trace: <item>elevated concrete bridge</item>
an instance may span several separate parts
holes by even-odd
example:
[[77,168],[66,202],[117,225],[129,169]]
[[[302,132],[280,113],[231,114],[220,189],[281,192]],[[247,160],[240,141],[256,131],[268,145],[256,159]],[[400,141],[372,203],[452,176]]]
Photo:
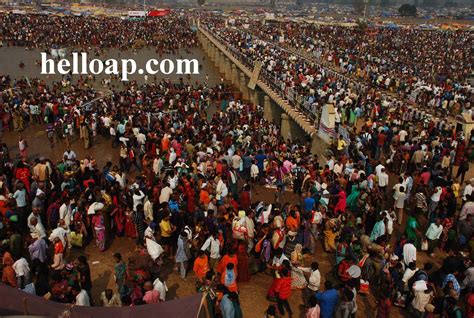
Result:
[[265,119],[272,122],[280,123],[281,133],[285,139],[289,138],[294,139],[303,135],[312,139],[312,144],[311,151],[314,153],[320,148],[324,147],[324,142],[321,141],[317,135],[317,130],[313,121],[293,107],[289,102],[284,99],[265,82],[259,78],[256,82],[255,90],[249,89],[248,84],[254,71],[242,63],[225,44],[221,43],[217,38],[198,23],[197,28],[198,38],[205,52],[224,76],[226,80],[231,81],[241,92],[244,100],[248,100],[256,104],[263,105]]

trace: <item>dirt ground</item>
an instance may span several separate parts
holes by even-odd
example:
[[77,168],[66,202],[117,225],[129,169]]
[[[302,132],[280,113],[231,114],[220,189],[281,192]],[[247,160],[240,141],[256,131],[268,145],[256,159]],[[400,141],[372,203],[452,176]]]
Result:
[[[126,260],[133,254],[135,246],[133,240],[121,238],[113,240],[108,248],[104,253],[100,253],[93,243],[83,249],[74,249],[71,258],[78,255],[85,254],[88,258],[91,268],[93,284],[92,294],[96,304],[99,304],[99,295],[106,288],[116,289],[113,279],[113,267],[114,263],[112,255],[119,251]],[[272,280],[271,275],[264,273],[259,273],[251,278],[251,282],[239,284],[241,305],[245,317],[262,317],[265,310],[270,303],[265,297]],[[66,147],[61,143],[50,149],[44,130],[39,125],[25,130],[22,134],[29,143],[29,155],[31,159],[43,155],[53,160],[59,160]],[[112,149],[110,141],[99,137],[93,147],[84,151],[82,142],[78,141],[73,142],[72,148],[80,159],[86,155],[93,155],[98,162],[100,169],[109,159],[117,163],[118,149]],[[190,295],[195,293],[195,277],[193,273],[189,274],[187,280],[181,280],[178,273],[174,271],[168,278],[167,283],[169,290],[166,298],[169,300]],[[314,261],[319,262],[322,278],[322,284],[333,268],[334,260],[334,255],[325,253],[319,241],[316,253],[312,255],[306,255],[305,261],[307,265]],[[375,298],[370,295],[365,297],[358,295],[358,317],[365,315],[369,318],[375,317]],[[4,133],[3,140],[8,146],[13,158],[18,154],[17,141],[20,133],[12,132]],[[290,299],[290,304],[297,318],[304,315],[301,309],[301,291],[294,290]],[[419,264],[429,261],[437,265],[441,264],[444,255],[439,255],[435,258],[428,257],[425,252],[418,252]],[[273,197],[273,189],[259,188],[259,194],[254,196],[254,200],[263,200],[270,201]],[[285,192],[283,199],[294,203],[299,201],[298,197],[290,192]],[[403,317],[403,313],[394,306],[393,313],[395,317]],[[468,173],[467,180],[473,175],[472,168]],[[400,228],[396,224],[394,239]],[[392,175],[391,180],[396,179]]]

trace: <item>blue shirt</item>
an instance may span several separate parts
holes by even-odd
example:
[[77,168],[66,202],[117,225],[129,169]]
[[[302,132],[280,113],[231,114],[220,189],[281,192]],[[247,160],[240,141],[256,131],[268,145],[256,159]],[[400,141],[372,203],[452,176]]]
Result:
[[332,318],[334,314],[336,306],[339,300],[339,296],[337,290],[333,289],[331,289],[326,291],[317,293],[316,296],[319,302],[321,311],[320,312],[320,317],[323,318]]
[[305,212],[311,212],[315,205],[315,199],[311,197],[308,197],[304,199],[304,202]]
[[264,154],[258,154],[255,156],[256,162],[257,160],[257,165],[261,173],[263,171],[264,165],[264,160],[268,157]]

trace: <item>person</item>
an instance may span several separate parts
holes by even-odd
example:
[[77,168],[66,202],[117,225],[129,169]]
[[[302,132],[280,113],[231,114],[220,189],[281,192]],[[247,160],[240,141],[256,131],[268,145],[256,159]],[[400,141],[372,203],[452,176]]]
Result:
[[403,258],[404,262],[407,267],[411,262],[416,262],[417,256],[417,250],[414,244],[414,243],[413,239],[409,239],[408,242],[403,245],[403,252],[402,250]]
[[119,253],[115,253],[113,257],[114,257],[115,263],[114,265],[115,281],[117,288],[117,290],[121,296],[127,294],[126,282],[126,278],[127,268],[125,263],[122,259],[122,255]]
[[288,300],[291,295],[291,282],[292,280],[289,272],[287,268],[283,268],[281,271],[281,277],[277,283],[275,289],[277,296],[277,303],[280,314],[283,315],[285,314],[285,308],[288,313],[289,317],[292,317],[293,313]]
[[432,257],[434,257],[434,251],[438,241],[441,236],[443,232],[443,227],[439,218],[436,218],[434,223],[431,223],[427,230],[425,235],[428,242],[428,251],[427,249],[428,254]]
[[183,229],[180,234],[178,239],[176,256],[175,257],[176,263],[178,263],[180,268],[180,276],[182,280],[186,279],[187,265],[188,259],[189,261],[191,257],[191,253],[189,248],[188,237],[188,233]]
[[172,235],[176,229],[176,227],[171,223],[170,219],[170,215],[169,213],[164,216],[164,217],[159,224],[161,232],[161,243],[165,250],[165,253],[171,258],[173,257],[171,252],[172,250],[171,245],[173,244],[172,239]]
[[219,307],[222,315],[222,318],[234,318],[235,316],[235,308],[233,303],[230,297],[229,296],[230,293],[225,286],[221,285],[217,286],[218,294],[219,292],[222,296]]
[[14,263],[14,261],[9,252],[5,252],[2,259],[3,266],[2,277],[2,283],[15,288],[17,287],[16,273],[13,267]]
[[77,268],[79,279],[79,281],[81,289],[86,291],[88,296],[88,298],[91,302],[91,306],[93,303],[91,295],[92,284],[90,268],[87,259],[84,255],[82,255],[76,258],[75,265]]
[[243,314],[241,308],[238,295],[236,292],[230,292],[229,295],[229,299],[231,300],[234,307],[234,317],[237,318],[243,318]]
[[52,265],[51,264],[51,268],[58,271],[63,269],[65,266],[65,262],[63,257],[64,251],[64,247],[62,242],[60,238],[59,237],[55,237],[53,241],[54,247],[54,261]]
[[17,286],[21,289],[23,289],[28,285],[30,284],[31,278],[29,265],[27,261],[24,257],[21,257],[14,262],[12,266],[15,272],[17,282]]
[[265,312],[265,318],[277,318],[276,309],[277,308],[273,305],[269,305],[266,311]]
[[72,294],[75,298],[75,305],[78,306],[90,306],[90,299],[88,294],[86,290],[82,289],[79,285],[74,285],[72,288]]
[[210,255],[210,267],[212,270],[216,270],[216,266],[219,261],[220,257],[220,243],[216,236],[217,236],[216,230],[212,231],[210,235],[204,243],[201,248],[201,251],[208,251]]
[[96,241],[96,245],[99,249],[100,253],[105,251],[106,235],[105,221],[101,210],[98,211],[96,211],[91,220],[94,230]]
[[207,272],[210,270],[208,258],[205,252],[201,250],[198,253],[198,255],[194,261],[193,270],[197,277],[199,281],[203,281]]
[[237,280],[237,274],[235,270],[235,267],[234,263],[229,262],[228,264],[227,262],[226,269],[221,274],[221,282],[230,292],[234,292],[238,291]]
[[301,268],[304,272],[308,272],[310,273],[309,277],[308,282],[305,289],[304,288],[302,292],[303,302],[308,308],[311,304],[310,303],[311,298],[319,291],[321,280],[321,275],[319,269],[319,264],[316,262],[312,262],[310,268]]
[[401,186],[395,191],[393,198],[394,198],[394,208],[397,212],[397,220],[399,225],[402,225],[404,209],[405,202],[407,196],[405,192],[405,187]]
[[160,276],[162,277],[157,277],[153,283],[153,289],[158,291],[160,300],[162,302],[166,301],[166,294],[168,290],[168,288],[164,279],[163,275]]
[[319,291],[316,295],[318,301],[321,309],[321,318],[332,318],[335,313],[337,303],[339,302],[339,295],[336,289],[334,289],[331,281],[327,280],[325,283],[325,289],[323,292]]
[[341,301],[339,303],[337,307],[335,316],[338,318],[343,317],[355,317],[355,316],[357,309],[355,299],[355,295],[353,291],[351,289],[347,288],[343,288],[342,293]]
[[307,311],[306,310],[305,318],[319,318],[321,314],[321,311],[318,301],[314,294],[309,300],[309,307]]
[[385,290],[382,292],[382,296],[380,299],[377,303],[377,313],[376,318],[390,318],[392,303],[390,298],[391,294],[390,290]]
[[292,282],[292,288],[303,289],[307,286],[307,282],[303,271],[298,267],[305,263],[304,262],[303,248],[301,244],[297,243],[294,250],[291,254],[291,264],[292,268],[291,272]]
[[144,289],[145,293],[143,297],[143,301],[147,304],[156,304],[160,302],[160,294],[158,290],[153,289],[153,285],[151,281],[146,281],[143,286],[143,291]]
[[112,289],[107,289],[101,293],[101,297],[102,305],[105,307],[121,307],[122,305],[120,297],[117,293],[113,293]]

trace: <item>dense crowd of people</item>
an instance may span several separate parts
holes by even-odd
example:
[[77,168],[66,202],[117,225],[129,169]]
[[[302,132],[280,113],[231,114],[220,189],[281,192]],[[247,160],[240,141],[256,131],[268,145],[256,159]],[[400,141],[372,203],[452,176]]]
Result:
[[[359,298],[374,295],[377,318],[390,317],[396,306],[403,307],[403,315],[414,317],[472,317],[474,304],[473,235],[474,179],[467,180],[472,139],[447,122],[421,121],[420,113],[403,105],[394,109],[372,88],[362,96],[325,75],[323,70],[294,59],[248,35],[217,27],[213,30],[219,37],[232,41],[236,52],[252,52],[253,56],[268,57],[264,65],[277,76],[287,75],[306,83],[323,102],[338,105],[337,127],[345,127],[348,135],[337,134],[333,144],[324,156],[311,153],[307,140],[291,140],[281,135],[278,126],[265,120],[262,107],[241,100],[225,82],[210,88],[205,82],[192,85],[161,80],[139,86],[131,82],[103,96],[81,77],[64,88],[61,82],[48,86],[38,79],[15,79],[1,75],[2,128],[5,133],[45,127],[51,147],[63,142],[67,149],[60,159],[29,155],[29,142],[21,135],[18,140],[18,156],[12,156],[11,146],[3,143],[0,155],[0,231],[2,263],[2,283],[58,302],[78,305],[131,306],[168,301],[165,269],[171,267],[184,280],[191,278],[196,282],[196,292],[205,292],[211,316],[227,318],[242,317],[240,286],[252,281],[254,275],[270,275],[266,297],[272,303],[265,312],[266,317],[294,316],[297,310],[292,304],[291,295],[298,292],[307,318],[353,317],[361,313]],[[125,237],[136,239],[135,250],[128,259],[114,252],[114,273],[116,288],[102,291],[100,299],[92,299],[91,269],[80,248],[93,244],[98,253],[111,248],[111,243]],[[93,156],[78,157],[71,146],[89,149],[99,138],[109,141],[117,159],[100,166]],[[329,258],[333,269],[323,269],[321,260]],[[362,100],[373,102],[372,108],[362,108]],[[311,83],[299,75],[314,76]],[[259,200],[260,192],[270,194]],[[297,199],[289,200],[291,191]]]
[[[394,28],[382,27],[351,27],[336,25],[321,25],[298,22],[274,22],[266,23],[261,20],[235,17],[231,19],[215,15],[202,16],[206,26],[211,28],[212,32],[223,39],[227,45],[234,46],[242,54],[241,58],[252,68],[255,60],[262,61],[270,81],[282,87],[283,95],[294,103],[293,91],[303,98],[300,104],[311,105],[309,98],[314,99],[314,91],[325,88],[335,82],[346,88],[353,78],[362,83],[359,93],[364,94],[367,87],[382,89],[388,92],[398,92],[400,96],[411,103],[427,110],[433,110],[442,114],[459,114],[462,110],[470,109],[473,93],[473,89],[467,80],[470,76],[472,67],[470,47],[473,41],[469,31],[461,30],[424,30],[413,27]],[[445,48],[442,53],[438,53],[440,45]],[[311,112],[315,111],[314,107],[306,107]],[[299,55],[301,49],[305,54]],[[331,78],[326,79],[329,73]]]
[[[85,52],[92,48],[98,51],[114,48],[122,50],[145,47],[152,47],[160,53],[176,53],[181,48],[189,48],[198,44],[194,33],[191,29],[187,18],[176,13],[168,15],[166,19],[158,18],[149,18],[138,21],[113,17],[84,17],[31,14],[27,15],[0,13],[0,38],[6,46],[23,46],[27,48],[35,48],[48,51],[53,47],[59,47],[80,48]],[[173,37],[168,36],[173,33]]]

